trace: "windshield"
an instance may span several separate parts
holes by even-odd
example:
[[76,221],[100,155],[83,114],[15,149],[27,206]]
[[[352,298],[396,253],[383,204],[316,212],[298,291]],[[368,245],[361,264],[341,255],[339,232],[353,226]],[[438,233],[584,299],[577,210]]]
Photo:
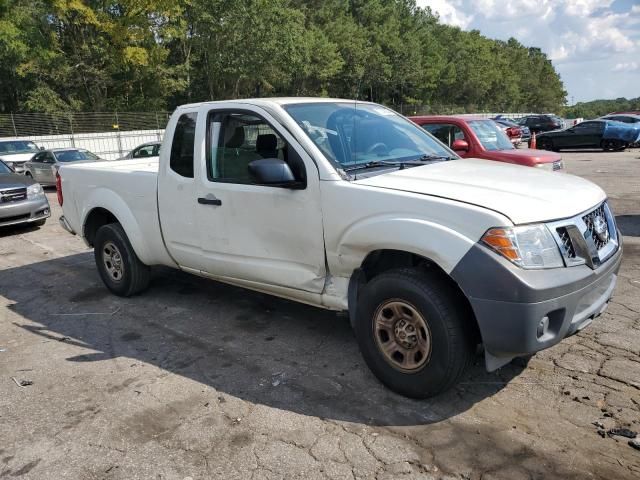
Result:
[[13,173],[12,171],[7,165],[0,161],[0,174],[8,174]]
[[378,105],[353,103],[328,103],[297,104],[285,105],[285,109],[303,129],[309,137],[330,161],[338,164],[342,168],[352,168],[372,162],[406,162],[432,159],[445,160],[458,158],[454,153],[425,131],[413,123],[389,109]]
[[490,120],[474,120],[467,123],[474,132],[485,149],[491,151],[506,150],[510,150],[515,148],[508,137],[494,121]]
[[57,161],[62,162],[69,162],[87,160],[96,160],[100,158],[88,151],[80,150],[64,150],[54,152],[56,157]]
[[4,141],[0,143],[0,154],[13,154],[30,153],[34,153],[38,151],[38,147],[32,142],[28,141]]

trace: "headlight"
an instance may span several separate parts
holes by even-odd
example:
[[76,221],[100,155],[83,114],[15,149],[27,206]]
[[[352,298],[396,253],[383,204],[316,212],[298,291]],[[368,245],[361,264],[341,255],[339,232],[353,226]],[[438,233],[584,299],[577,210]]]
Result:
[[553,171],[553,164],[552,162],[550,163],[539,163],[534,166],[537,168],[539,168],[544,169],[549,171]]
[[38,182],[34,184],[27,187],[27,198],[30,199],[34,199],[44,195],[44,192],[42,187]]
[[563,267],[564,263],[559,249],[549,229],[543,224],[525,226],[492,228],[486,232],[482,239],[483,243],[518,266],[527,269],[538,269]]

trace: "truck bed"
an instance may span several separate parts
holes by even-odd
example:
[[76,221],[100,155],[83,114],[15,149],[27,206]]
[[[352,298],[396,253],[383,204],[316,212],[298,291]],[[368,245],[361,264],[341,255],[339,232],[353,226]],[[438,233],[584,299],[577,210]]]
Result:
[[159,166],[159,160],[157,156],[152,159],[147,158],[143,159],[122,160],[108,161],[90,162],[74,165],[65,166],[65,171],[72,168],[74,169],[79,168],[83,170],[96,170],[113,172],[115,171],[140,172],[153,173],[157,174]]
[[149,265],[160,264],[173,264],[165,248],[160,228],[157,205],[157,180],[159,164],[158,159],[134,159],[117,161],[104,161],[62,166],[59,171],[62,179],[65,218],[76,233],[84,238],[84,227],[89,214],[97,207],[106,209],[113,213],[124,228],[137,254],[143,262]]

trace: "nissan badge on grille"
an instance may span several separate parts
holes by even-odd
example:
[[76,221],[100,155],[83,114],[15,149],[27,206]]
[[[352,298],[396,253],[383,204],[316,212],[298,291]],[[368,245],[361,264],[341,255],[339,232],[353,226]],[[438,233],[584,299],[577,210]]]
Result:
[[605,242],[608,240],[608,231],[607,224],[603,217],[597,214],[593,221],[593,227],[595,232],[597,236],[600,241]]

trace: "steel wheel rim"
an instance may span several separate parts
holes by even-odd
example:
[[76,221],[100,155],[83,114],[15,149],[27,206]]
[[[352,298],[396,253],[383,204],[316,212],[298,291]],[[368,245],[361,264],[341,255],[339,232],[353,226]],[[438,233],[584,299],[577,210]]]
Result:
[[122,281],[124,274],[124,265],[122,260],[122,256],[118,248],[111,242],[106,242],[102,248],[102,259],[107,273],[112,280],[116,282]]
[[432,343],[430,329],[422,314],[410,303],[399,299],[392,299],[384,302],[378,307],[373,317],[373,325],[375,341],[386,362],[394,368],[403,372],[415,372],[423,368],[429,361],[432,349]]

